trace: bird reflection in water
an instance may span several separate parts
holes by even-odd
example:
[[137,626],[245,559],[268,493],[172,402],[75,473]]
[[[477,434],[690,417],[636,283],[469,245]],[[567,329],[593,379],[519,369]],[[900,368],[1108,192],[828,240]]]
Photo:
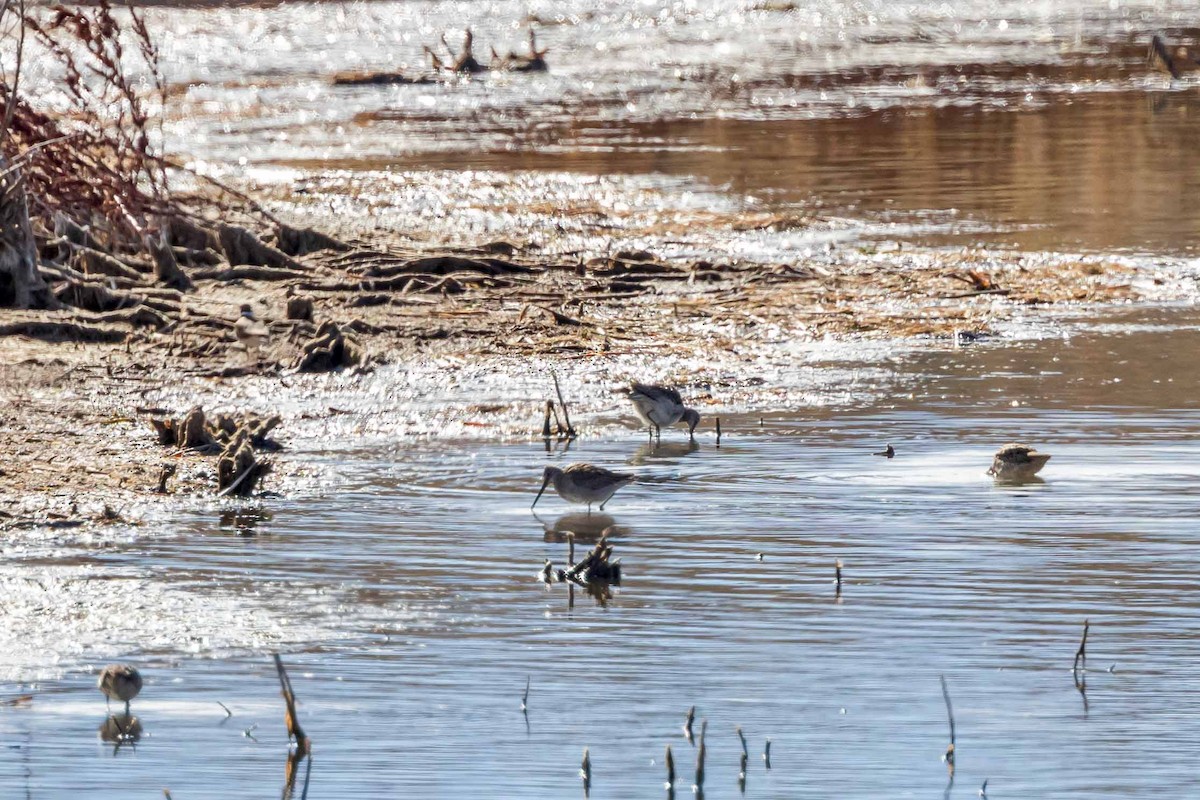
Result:
[[639,465],[657,461],[677,459],[698,451],[700,447],[698,442],[694,438],[684,442],[675,442],[661,443],[656,440],[642,444],[635,450],[628,463],[632,465]]
[[140,739],[143,734],[142,724],[139,718],[128,713],[128,712],[117,714],[110,714],[99,727],[98,731],[102,742],[114,744],[113,755],[115,756],[123,746],[133,747]]
[[609,514],[580,512],[563,515],[550,523],[535,513],[535,517],[544,527],[544,541],[549,542],[567,542],[567,534],[573,534],[577,541],[595,542],[605,535],[611,536],[628,533],[629,529],[615,525],[616,519]]
[[220,530],[229,530],[235,532],[239,536],[251,537],[259,534],[258,527],[261,523],[270,522],[273,518],[273,514],[261,508],[238,508],[223,510],[220,516],[219,526]]

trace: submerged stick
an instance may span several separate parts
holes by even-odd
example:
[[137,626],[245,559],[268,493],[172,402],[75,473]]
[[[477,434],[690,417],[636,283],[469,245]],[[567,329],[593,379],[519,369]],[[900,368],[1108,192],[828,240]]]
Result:
[[298,721],[296,711],[296,699],[286,670],[279,655],[273,654],[274,661],[281,686],[281,692],[285,701],[285,722],[289,739],[294,740],[299,751],[308,752],[308,738]]
[[950,741],[944,757],[950,771],[953,772],[954,767],[955,749],[955,723],[952,706],[947,684],[943,675],[939,676],[943,695],[947,711],[949,725]]
[[1085,620],[1084,628],[1080,644],[1075,655],[1073,666],[1073,672],[1078,671],[1081,661],[1084,670],[1086,670],[1086,646],[1089,630],[1089,621]]
[[702,725],[697,756],[693,789],[696,792],[702,792],[705,774],[705,765],[706,747],[705,740],[706,736],[707,720],[703,720]]
[[667,772],[667,776],[666,789],[673,789],[676,777],[675,770],[675,766],[671,746],[667,744],[665,754],[665,760]]

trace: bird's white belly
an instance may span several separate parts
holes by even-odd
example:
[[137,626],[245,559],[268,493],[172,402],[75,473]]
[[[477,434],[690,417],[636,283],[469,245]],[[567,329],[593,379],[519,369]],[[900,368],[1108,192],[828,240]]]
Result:
[[561,498],[567,502],[579,504],[586,504],[603,502],[613,495],[618,487],[614,485],[596,489],[590,489],[572,484],[566,485],[565,484],[556,488]]
[[683,409],[672,404],[668,405],[645,400],[634,402],[635,411],[645,425],[656,425],[662,427],[673,425],[682,419]]

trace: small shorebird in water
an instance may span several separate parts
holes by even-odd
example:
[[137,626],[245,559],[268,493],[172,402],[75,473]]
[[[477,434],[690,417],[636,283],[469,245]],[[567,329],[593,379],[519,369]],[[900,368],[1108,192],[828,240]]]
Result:
[[128,664],[113,664],[104,668],[100,674],[97,686],[106,697],[106,707],[114,699],[125,702],[125,716],[129,717],[129,702],[140,693],[143,683],[142,677],[136,668]]
[[252,354],[256,361],[261,344],[269,337],[269,331],[255,316],[250,304],[242,304],[239,319],[234,323],[235,335],[238,341],[245,349],[249,359]]
[[634,383],[630,388],[628,395],[638,416],[650,429],[650,437],[661,436],[661,427],[673,425],[681,421],[687,422],[689,426],[689,435],[694,437],[694,430],[700,419],[698,412],[684,406],[680,394],[674,389],[662,386]]
[[1037,452],[1035,448],[1020,443],[1011,443],[1002,447],[996,454],[992,466],[987,472],[998,480],[1011,481],[1025,480],[1034,477],[1045,465],[1052,456]]
[[890,444],[888,444],[885,450],[874,453],[874,455],[884,457],[889,459],[894,458],[895,454],[894,447]]
[[619,473],[600,467],[581,463],[571,465],[563,469],[551,466],[545,467],[543,474],[543,484],[530,508],[535,506],[547,487],[552,483],[556,492],[567,502],[587,505],[590,514],[592,503],[599,503],[600,511],[616,491],[634,480],[636,475],[625,473]]

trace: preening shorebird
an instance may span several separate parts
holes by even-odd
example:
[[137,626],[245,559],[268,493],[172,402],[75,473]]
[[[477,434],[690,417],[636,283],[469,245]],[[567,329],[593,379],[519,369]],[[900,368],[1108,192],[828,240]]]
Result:
[[569,503],[586,504],[590,513],[592,503],[599,503],[600,511],[618,489],[634,481],[635,475],[627,473],[619,473],[600,467],[588,464],[574,464],[562,469],[551,466],[544,467],[542,487],[530,508],[535,506],[547,487],[551,482],[559,496]]
[[997,480],[1016,481],[1032,478],[1042,469],[1051,457],[1047,454],[1038,453],[1034,448],[1027,445],[1016,443],[1011,443],[1002,447],[996,454],[988,474],[994,476]]
[[249,358],[251,354],[257,359],[259,348],[269,336],[269,330],[255,317],[252,307],[248,304],[242,304],[240,311],[240,315],[234,326],[236,339],[245,349]]
[[125,715],[129,716],[129,702],[138,695],[143,685],[142,677],[136,668],[128,664],[111,664],[103,669],[99,677],[97,685],[100,690],[106,697],[106,707],[112,699],[125,702]]
[[689,435],[694,437],[694,430],[700,419],[699,413],[693,409],[684,406],[679,392],[672,388],[656,385],[634,383],[627,394],[638,416],[650,429],[650,437],[661,436],[661,426],[669,426],[681,421],[687,422],[689,426]]

